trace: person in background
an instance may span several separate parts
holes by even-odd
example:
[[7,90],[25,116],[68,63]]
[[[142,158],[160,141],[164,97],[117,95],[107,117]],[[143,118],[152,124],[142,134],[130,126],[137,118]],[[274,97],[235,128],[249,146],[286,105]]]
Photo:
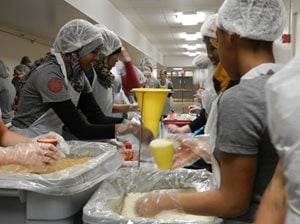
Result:
[[[92,84],[92,90],[96,100],[105,115],[110,116],[114,113],[121,113],[136,110],[138,105],[124,104],[115,104],[113,101],[113,88],[114,76],[110,71],[115,65],[119,58],[122,53],[121,42],[117,35],[113,32],[103,27],[99,27],[100,32],[101,32],[104,39],[104,43],[102,47],[107,49],[100,54],[99,59],[95,63],[93,68],[95,72],[94,78]],[[129,92],[136,82],[139,87],[139,82],[135,74],[132,76],[132,83],[130,83],[128,79],[126,83],[128,87]]]
[[[160,84],[160,88],[171,89],[169,90],[173,91],[173,83],[169,80],[167,78],[167,71],[163,69],[159,72],[160,81],[159,79]],[[172,103],[172,92],[171,92],[169,93],[168,93],[164,108],[163,113],[163,117],[166,118],[171,111]]]
[[[200,94],[202,108],[199,113],[199,116],[193,121],[190,124],[179,127],[177,125],[171,124],[167,126],[169,132],[174,133],[192,133],[196,132],[206,124],[208,116],[211,110],[212,104],[219,94],[225,91],[229,87],[236,84],[235,80],[230,83],[229,78],[220,62],[218,52],[218,47],[216,34],[217,28],[216,22],[217,18],[217,14],[214,14],[206,19],[201,27],[201,33],[203,37],[203,40],[206,46],[207,52],[207,56],[213,65],[214,69],[207,77],[205,88],[201,90]],[[187,108],[191,111],[195,110],[200,108],[195,105],[191,105]],[[196,60],[195,63],[206,62],[205,61],[205,57],[198,57],[198,62]],[[197,134],[203,134],[203,131],[202,131]]]
[[20,95],[20,91],[26,80],[27,75],[29,74],[30,70],[26,65],[21,64],[16,66],[15,65],[14,72],[12,82],[12,83],[15,87],[16,91],[16,96],[14,102],[14,109],[13,107],[15,114],[18,110],[18,106]]
[[119,60],[111,70],[114,76],[113,96],[114,104],[118,104],[124,108],[122,113],[115,113],[111,116],[122,117],[128,117],[128,112],[137,111],[138,107],[134,98],[134,93],[130,92],[134,88],[140,88],[142,83],[141,78],[143,75],[133,64],[131,59],[126,49],[122,46],[122,51],[119,56]]
[[142,87],[145,88],[160,88],[160,84],[158,80],[154,76],[153,78],[152,72],[149,68],[148,70],[148,66],[145,66],[144,69],[143,73],[144,75],[144,83],[142,83]]
[[13,126],[11,129],[29,136],[35,136],[47,133],[51,131],[61,134],[69,139],[94,140],[115,138],[116,135],[121,135],[130,133],[143,142],[149,142],[153,137],[152,133],[147,129],[143,130],[144,135],[140,138],[140,132],[142,127],[134,123],[128,122],[121,118],[114,118],[105,116],[95,100],[93,93],[84,72],[90,70],[95,62],[99,59],[99,54],[104,47],[104,39],[99,29],[94,25],[84,20],[76,19],[70,21],[63,26],[58,33],[50,53],[41,61],[39,65],[34,65],[29,77],[21,91],[19,110],[12,122]]
[[31,59],[27,56],[23,56],[20,62],[20,64],[26,65],[29,69],[31,69],[33,64]]
[[16,95],[16,91],[10,80],[8,79],[9,75],[7,66],[6,66],[2,60],[0,60],[0,108],[2,111],[2,118],[5,124],[10,123],[14,115],[13,109],[14,101]]
[[212,73],[211,68],[213,66],[206,54],[199,54],[193,59],[192,63],[195,68],[193,75],[193,85],[196,92],[194,96],[194,101],[198,102],[197,103],[197,104],[187,106],[190,113],[198,113],[198,115],[201,107],[202,109],[201,96],[201,91],[202,91],[211,86],[212,83],[211,74],[208,73]]
[[[180,209],[187,213],[222,217],[225,223],[253,223],[257,208],[260,203],[261,198],[274,173],[278,160],[276,151],[270,140],[267,122],[267,114],[265,96],[265,84],[271,75],[276,72],[282,67],[274,63],[274,58],[272,47],[274,41],[281,36],[285,23],[285,8],[282,0],[253,0],[249,1],[237,0],[225,0],[219,10],[217,22],[218,51],[221,62],[231,79],[236,80],[241,79],[240,83],[224,92],[219,101],[218,110],[217,137],[214,152],[220,164],[221,181],[219,189],[193,193],[177,193],[163,192],[150,194],[139,200],[136,205],[136,212],[142,216],[152,216],[163,210]],[[175,161],[180,159],[178,155],[191,157],[193,153],[199,156],[208,153],[207,145],[195,139],[179,139],[181,149],[176,152]]]

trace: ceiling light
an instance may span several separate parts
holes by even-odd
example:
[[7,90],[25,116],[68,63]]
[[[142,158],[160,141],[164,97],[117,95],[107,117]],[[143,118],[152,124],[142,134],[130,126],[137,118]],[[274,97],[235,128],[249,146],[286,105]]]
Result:
[[172,69],[175,70],[179,71],[183,70],[183,68],[179,68],[176,67]]
[[179,34],[180,38],[182,38],[188,41],[194,41],[198,39],[201,39],[202,37],[200,32],[195,32],[197,33],[181,33]]
[[185,54],[192,57],[196,56],[202,53],[198,51],[194,52],[184,52],[184,54]]
[[203,48],[204,50],[205,46],[204,44],[197,44],[191,45],[187,44],[183,44],[182,47],[186,48],[188,50],[196,50],[202,48]]
[[183,14],[183,12],[177,12],[179,13],[175,13],[175,18],[176,22],[181,23],[185,26],[196,25],[199,23],[203,22],[205,19],[205,13],[201,12],[199,12],[192,14]]

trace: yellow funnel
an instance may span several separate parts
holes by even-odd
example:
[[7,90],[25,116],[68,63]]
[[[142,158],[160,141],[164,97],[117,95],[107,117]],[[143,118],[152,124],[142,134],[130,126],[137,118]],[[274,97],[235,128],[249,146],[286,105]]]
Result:
[[168,94],[171,90],[170,89],[154,88],[136,88],[131,91],[135,92],[135,93],[140,110],[142,114],[143,126],[151,130],[153,134],[155,137],[158,135],[159,123],[164,107],[166,99]]

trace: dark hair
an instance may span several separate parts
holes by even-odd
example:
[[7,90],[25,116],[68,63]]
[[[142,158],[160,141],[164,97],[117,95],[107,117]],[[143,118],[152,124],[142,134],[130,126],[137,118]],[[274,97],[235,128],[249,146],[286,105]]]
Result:
[[31,59],[27,56],[26,56],[22,57],[22,58],[20,62],[20,64],[22,64],[26,65],[27,64],[32,63]]
[[119,48],[109,55],[110,56],[121,53],[121,47]]

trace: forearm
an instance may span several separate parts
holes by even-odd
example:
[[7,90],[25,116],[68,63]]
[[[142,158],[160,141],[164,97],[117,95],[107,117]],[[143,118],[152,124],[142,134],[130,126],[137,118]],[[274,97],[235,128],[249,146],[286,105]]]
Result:
[[78,106],[87,118],[90,123],[95,124],[113,124],[120,123],[124,120],[122,118],[118,118],[106,116],[105,115],[97,103],[92,93],[87,93],[89,94],[82,94],[80,98],[80,100]]
[[112,111],[113,113],[117,113],[128,112],[130,108],[130,104],[113,104],[113,108]]
[[162,210],[166,210],[177,209],[182,210],[186,213],[191,214],[209,216],[228,217],[232,217],[236,216],[236,211],[232,211],[226,200],[220,191],[216,190],[216,191],[197,192],[189,193],[175,193],[174,196],[168,196],[162,197],[159,204],[159,208]]
[[55,103],[51,103],[50,105],[57,115],[76,137],[83,140],[87,140],[104,139],[114,138],[115,128],[115,124],[111,123],[95,124],[88,123],[82,116],[72,102],[70,100],[62,102]]
[[284,179],[282,172],[283,172],[282,169],[281,164],[279,164],[276,171],[274,176],[270,184],[266,190],[264,194],[258,210],[255,222],[255,224],[263,224],[267,223],[278,224],[283,224],[284,222],[287,208],[286,195]]
[[141,87],[140,82],[137,75],[133,65],[131,61],[124,63],[126,72],[126,74],[122,76],[122,84],[124,88],[127,92],[131,91],[132,88],[139,88]]
[[23,143],[30,142],[31,140],[30,138],[26,137],[11,131],[6,128],[3,123],[1,130],[2,135],[1,136],[0,145],[3,146],[13,146],[19,143]]

